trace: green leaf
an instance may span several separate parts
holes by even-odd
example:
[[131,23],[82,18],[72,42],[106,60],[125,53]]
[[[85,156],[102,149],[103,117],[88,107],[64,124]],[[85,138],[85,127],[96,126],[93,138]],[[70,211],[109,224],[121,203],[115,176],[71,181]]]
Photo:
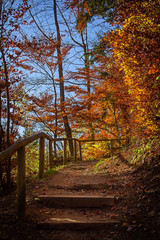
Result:
[[155,79],[159,81],[160,80],[160,76],[159,76]]

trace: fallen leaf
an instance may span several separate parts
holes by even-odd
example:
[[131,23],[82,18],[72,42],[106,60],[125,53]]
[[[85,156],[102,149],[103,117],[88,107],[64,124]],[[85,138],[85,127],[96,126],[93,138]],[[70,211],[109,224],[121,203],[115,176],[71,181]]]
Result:
[[46,209],[42,209],[38,212],[46,212]]
[[107,191],[105,190],[101,190],[102,193],[105,193]]
[[126,222],[124,222],[123,225],[124,227],[128,227],[130,225]]

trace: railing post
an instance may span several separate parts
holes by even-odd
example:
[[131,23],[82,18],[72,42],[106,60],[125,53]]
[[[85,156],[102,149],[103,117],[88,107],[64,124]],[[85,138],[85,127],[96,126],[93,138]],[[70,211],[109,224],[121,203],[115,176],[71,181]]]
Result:
[[44,174],[44,158],[45,144],[45,137],[43,136],[41,137],[40,137],[39,152],[39,178],[42,178]]
[[76,162],[77,153],[76,144],[76,140],[74,140],[74,162]]
[[113,156],[113,140],[110,140],[110,152],[112,158]]
[[80,161],[82,161],[82,154],[81,145],[81,141],[79,141],[79,151]]
[[57,158],[57,154],[56,145],[56,140],[54,140],[54,157]]
[[53,163],[52,154],[52,140],[49,140],[49,161],[50,169],[54,168],[53,167]]
[[66,150],[67,141],[68,140],[64,139],[64,143],[63,156],[63,165],[66,165],[67,161],[66,154],[67,153]]
[[18,164],[18,168],[17,185],[17,209],[18,219],[20,220],[24,220],[26,215],[26,189],[25,172],[25,147],[21,147],[18,151],[18,157],[17,155]]

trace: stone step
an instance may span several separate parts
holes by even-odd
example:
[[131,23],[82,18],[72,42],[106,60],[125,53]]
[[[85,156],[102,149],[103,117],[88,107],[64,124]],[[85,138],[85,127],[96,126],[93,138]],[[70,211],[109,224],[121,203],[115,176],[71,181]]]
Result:
[[89,219],[85,220],[72,218],[52,218],[44,221],[39,222],[37,225],[40,229],[51,230],[79,230],[90,229],[104,228],[104,227],[106,228],[112,225],[113,226],[117,225],[119,222],[118,220],[112,219],[103,219],[99,220]]
[[111,195],[110,196],[88,195],[40,195],[39,197],[40,201],[47,202],[55,206],[72,207],[77,207],[96,208],[102,207],[113,206],[115,203],[115,197]]

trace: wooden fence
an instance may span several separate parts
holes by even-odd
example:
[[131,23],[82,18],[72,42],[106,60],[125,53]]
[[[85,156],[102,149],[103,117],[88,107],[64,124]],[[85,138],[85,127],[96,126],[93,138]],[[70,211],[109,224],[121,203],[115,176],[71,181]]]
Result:
[[[115,150],[122,149],[123,146],[127,144],[125,144],[122,144],[122,141],[125,141],[125,143],[127,142],[127,139],[99,139],[95,140],[80,140],[79,139],[80,143],[91,142],[110,142],[110,156],[112,157],[114,154]],[[114,143],[116,142],[120,145],[122,146],[116,147],[114,145]],[[81,152],[81,156],[82,158],[82,154]],[[81,143],[80,145],[82,145]]]
[[55,138],[57,139],[52,138],[45,133],[41,132],[34,135],[21,140],[18,142],[14,144],[0,153],[0,162],[1,162],[9,158],[13,153],[17,152],[18,173],[17,176],[17,209],[18,219],[20,220],[24,220],[26,215],[26,182],[25,177],[26,173],[25,166],[25,146],[29,144],[38,139],[40,139],[39,144],[39,178],[42,178],[44,174],[44,170],[45,148],[45,140],[46,138],[49,142],[49,165],[51,170],[53,168],[52,147],[52,142],[60,141],[64,141],[63,148],[63,164],[67,164],[67,143],[68,139],[73,141],[74,151],[74,162],[76,162],[77,158],[77,143],[78,141],[79,151],[79,160],[82,161],[82,157],[81,144],[82,142],[103,141],[110,141],[110,153],[112,157],[114,153],[113,141],[117,141],[126,140],[124,139],[112,139],[90,140],[80,140],[73,138],[72,139],[66,138]]

